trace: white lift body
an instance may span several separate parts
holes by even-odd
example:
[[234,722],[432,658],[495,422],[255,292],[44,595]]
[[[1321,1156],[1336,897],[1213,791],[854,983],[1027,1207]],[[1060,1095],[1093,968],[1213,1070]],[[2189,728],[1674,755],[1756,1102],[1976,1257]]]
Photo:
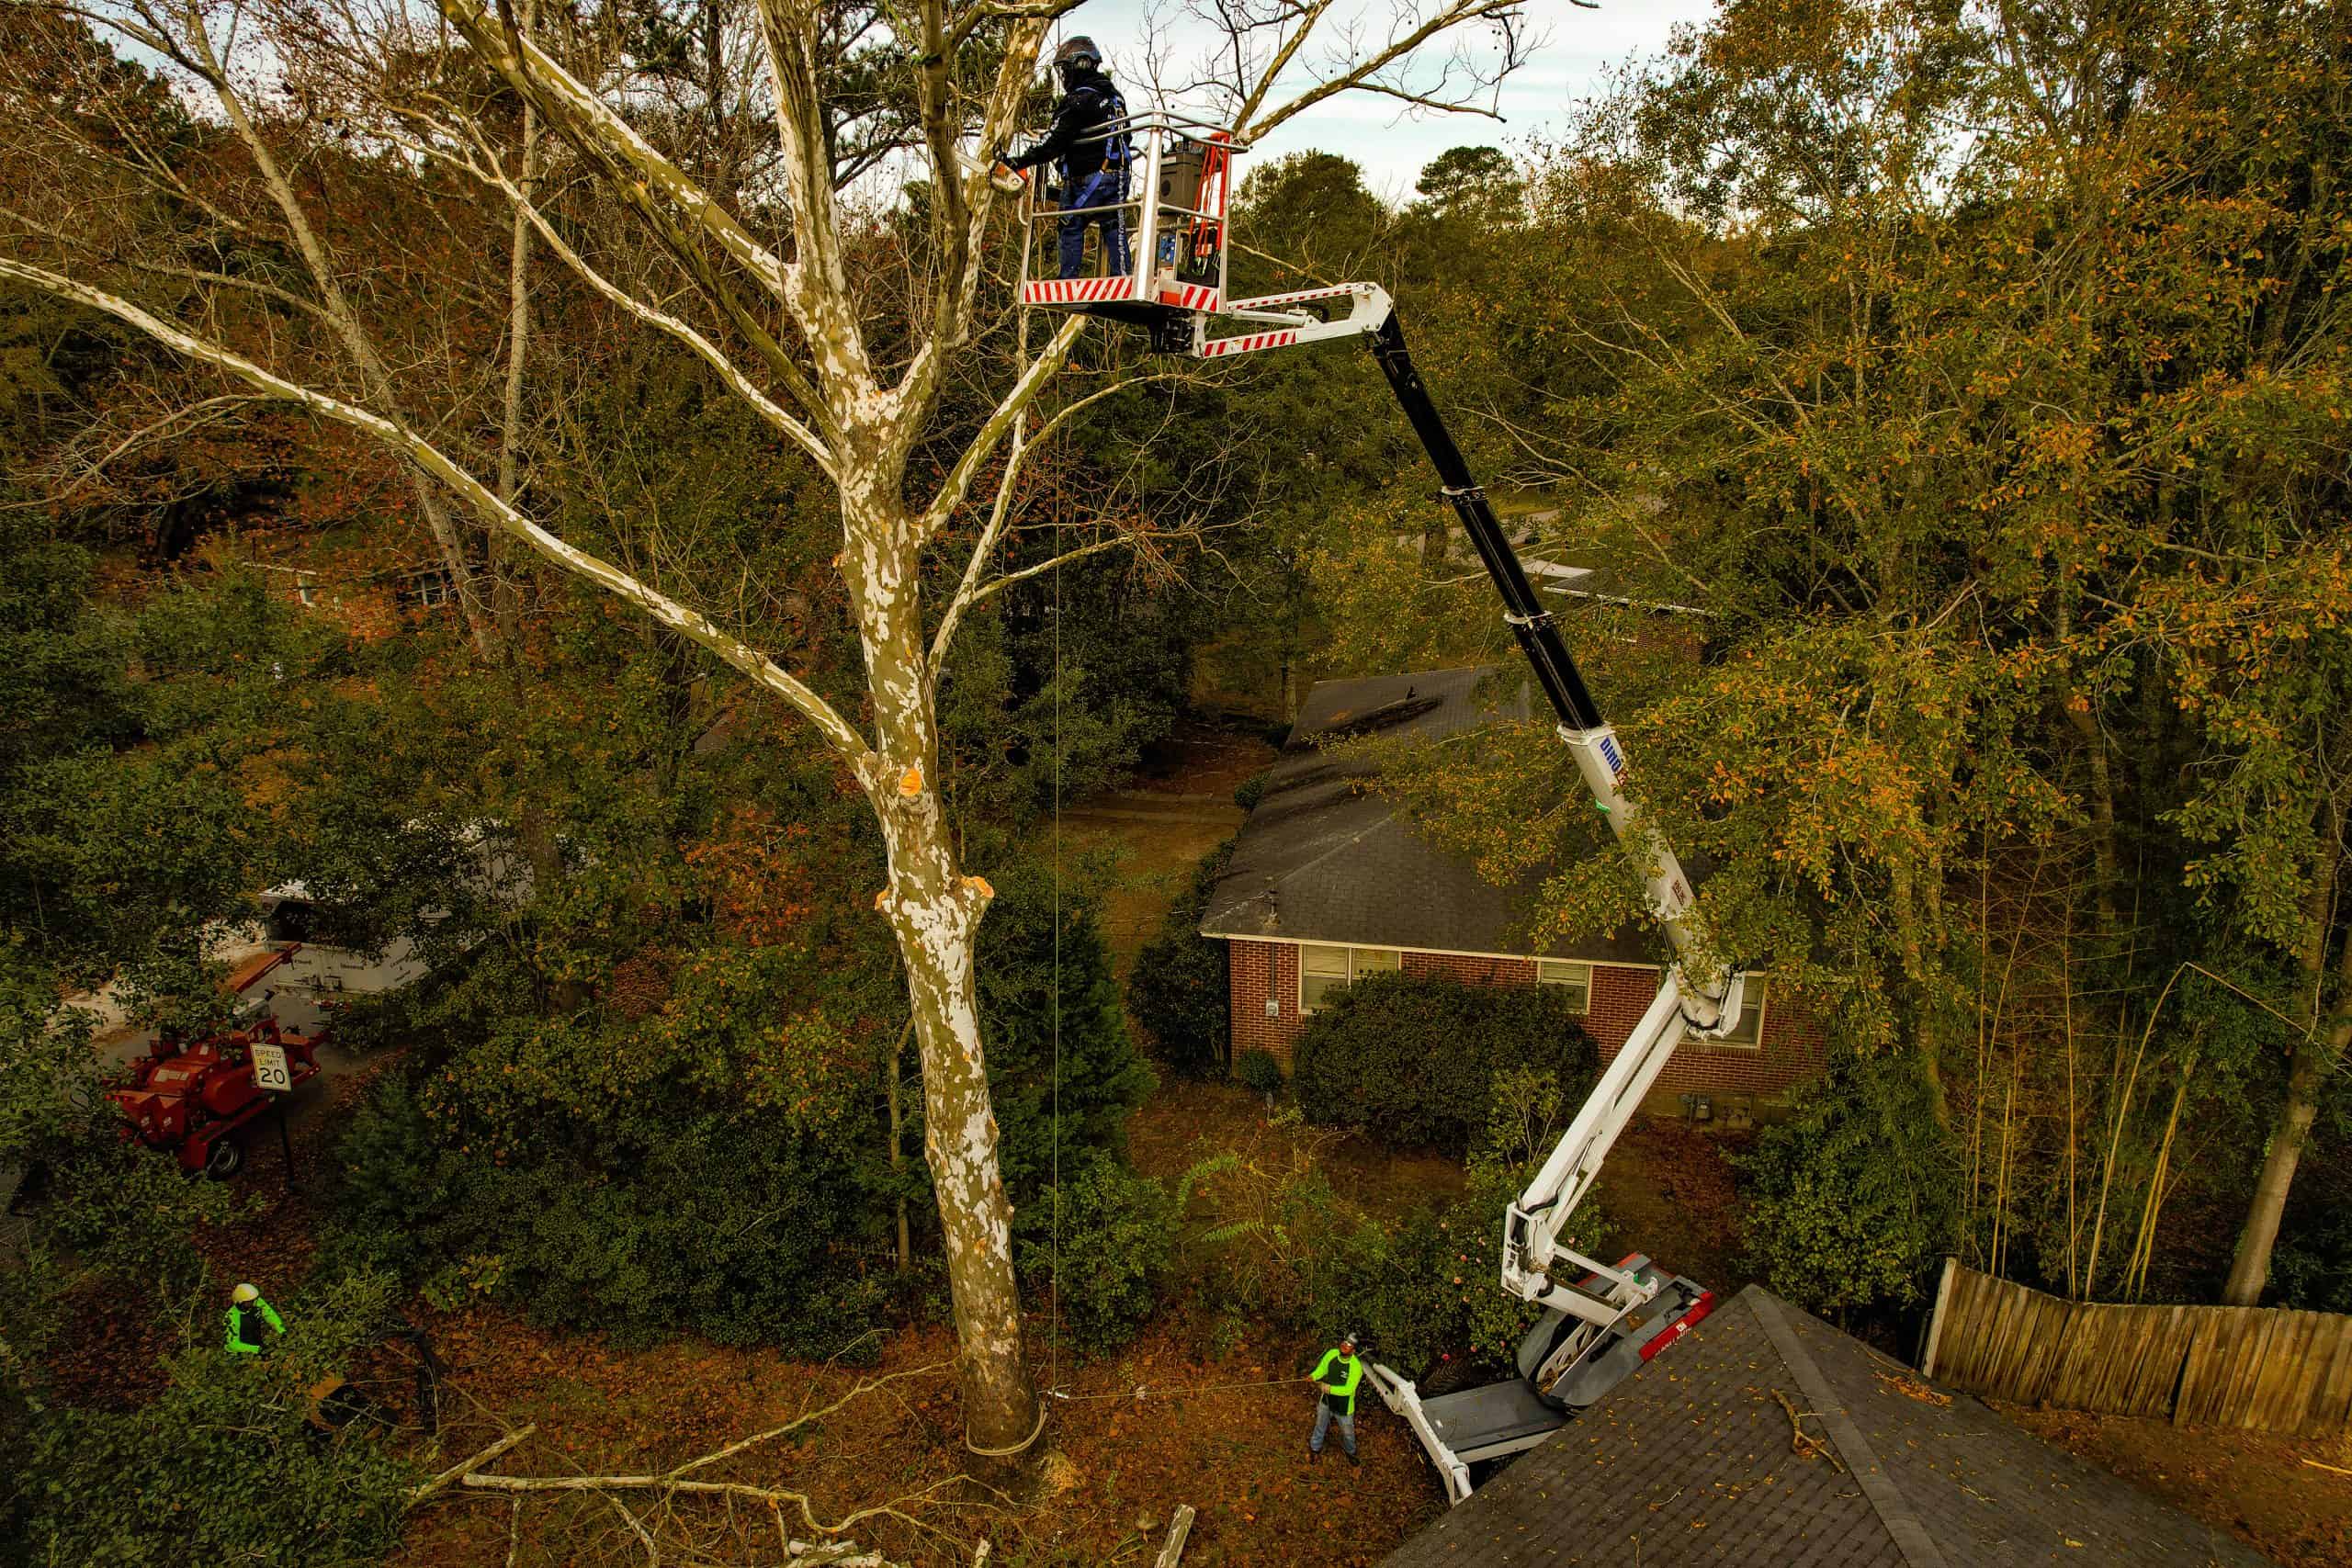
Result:
[[[1519,1347],[1515,1379],[1427,1399],[1394,1368],[1368,1362],[1367,1372],[1385,1403],[1413,1429],[1455,1504],[1471,1494],[1473,1465],[1535,1446],[1707,1315],[1715,1298],[1698,1282],[1662,1271],[1640,1253],[1609,1265],[1575,1250],[1566,1227],[1618,1139],[1686,1037],[1727,1035],[1740,1021],[1745,976],[1713,953],[1702,931],[1690,882],[1673,851],[1642,823],[1622,745],[1606,721],[1413,365],[1389,296],[1374,283],[1351,283],[1237,300],[1224,296],[1225,186],[1242,144],[1152,116],[1128,120],[1155,203],[1141,204],[1134,271],[1123,279],[1024,281],[1023,301],[1146,323],[1157,350],[1214,360],[1347,338],[1368,342],[1506,605],[1504,617],[1560,720],[1557,728],[1594,803],[1644,880],[1648,906],[1675,951],[1655,998],[1563,1135],[1506,1214],[1499,1282],[1543,1314]],[[1200,194],[1181,204],[1166,198],[1185,193],[1160,184],[1168,140],[1191,138],[1221,150],[1213,215]],[[1206,295],[1185,294],[1182,280],[1154,269],[1170,221],[1216,245],[1216,288]],[[1212,338],[1213,321],[1242,329]]]

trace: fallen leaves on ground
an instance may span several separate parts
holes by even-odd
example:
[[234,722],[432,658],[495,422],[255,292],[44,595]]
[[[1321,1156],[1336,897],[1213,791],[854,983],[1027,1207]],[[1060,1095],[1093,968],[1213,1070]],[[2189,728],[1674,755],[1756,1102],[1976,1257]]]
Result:
[[[1204,1361],[1192,1352],[1180,1325],[1158,1326],[1124,1355],[1080,1366],[1063,1357],[1046,1436],[1057,1484],[1038,1506],[1018,1508],[969,1494],[925,1515],[928,1532],[883,1518],[860,1522],[858,1539],[911,1563],[967,1562],[971,1544],[985,1535],[1006,1558],[1017,1545],[1043,1562],[1148,1562],[1178,1503],[1196,1508],[1186,1564],[1374,1564],[1442,1508],[1442,1498],[1405,1427],[1374,1405],[1360,1411],[1361,1469],[1333,1449],[1310,1467],[1304,1446],[1314,1406],[1299,1384],[1231,1387],[1292,1376],[1309,1347],[1280,1345],[1258,1360]],[[625,1354],[593,1337],[553,1336],[502,1314],[481,1313],[432,1325],[456,1372],[459,1416],[440,1440],[443,1452],[462,1457],[506,1428],[536,1421],[540,1430],[496,1466],[510,1475],[660,1471],[838,1398],[859,1378],[921,1367],[954,1354],[944,1328],[910,1328],[888,1338],[872,1367],[834,1369],[692,1342]],[[920,1493],[966,1470],[956,1385],[944,1374],[880,1388],[803,1432],[708,1471],[708,1476],[806,1490],[827,1519]],[[404,1568],[468,1566],[503,1552],[512,1498],[459,1493],[423,1508],[397,1561]],[[535,1497],[525,1504],[525,1562],[589,1560],[623,1542],[624,1525],[576,1497]],[[1054,1377],[1050,1354],[1037,1360],[1041,1386]]]
[[2352,1562],[2352,1475],[2338,1475],[2293,1462],[2311,1454],[2352,1470],[2352,1434],[2316,1439],[2216,1428],[2184,1431],[2164,1418],[2112,1416],[2082,1412],[2040,1410],[1995,1403],[1996,1411],[2042,1438],[2100,1468],[2123,1476],[2215,1528],[2224,1529],[2286,1568],[2340,1568]]
[[1951,1395],[1939,1392],[1919,1380],[1902,1374],[1878,1371],[1873,1375],[1892,1391],[1917,1401],[1940,1406],[1948,1406],[1951,1402]]

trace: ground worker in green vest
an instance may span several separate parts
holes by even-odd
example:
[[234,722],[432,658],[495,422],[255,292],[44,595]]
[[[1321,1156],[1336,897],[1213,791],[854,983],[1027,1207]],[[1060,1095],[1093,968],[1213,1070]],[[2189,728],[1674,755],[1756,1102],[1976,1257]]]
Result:
[[235,1287],[226,1316],[225,1350],[232,1355],[260,1355],[266,1342],[261,1338],[261,1325],[265,1325],[272,1337],[282,1337],[286,1329],[281,1316],[262,1296],[255,1285],[242,1282]]
[[1363,1370],[1356,1352],[1356,1337],[1351,1332],[1343,1336],[1336,1348],[1326,1351],[1311,1376],[1320,1392],[1314,1425],[1308,1444],[1310,1461],[1322,1451],[1328,1430],[1336,1423],[1344,1450],[1351,1463],[1359,1464],[1354,1423],[1354,1400]]

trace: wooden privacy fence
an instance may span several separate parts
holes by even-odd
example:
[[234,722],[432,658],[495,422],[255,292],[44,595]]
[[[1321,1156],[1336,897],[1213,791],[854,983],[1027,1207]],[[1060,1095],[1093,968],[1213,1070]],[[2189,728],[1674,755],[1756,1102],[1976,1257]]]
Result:
[[2352,1315],[2273,1309],[2202,1306],[2151,1306],[2072,1302],[1970,1269],[1947,1258],[1922,1360],[1922,1372],[1957,1388],[2018,1404],[2169,1419],[2177,1425],[2233,1427],[2290,1434],[2332,1434],[2352,1429]]

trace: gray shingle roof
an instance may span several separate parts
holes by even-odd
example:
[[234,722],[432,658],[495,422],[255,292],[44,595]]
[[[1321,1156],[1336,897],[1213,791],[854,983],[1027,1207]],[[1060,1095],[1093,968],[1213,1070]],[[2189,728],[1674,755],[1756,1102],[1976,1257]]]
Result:
[[[1923,1386],[1909,1370],[1752,1285],[1547,1442],[1527,1452],[1386,1560],[1387,1568],[1564,1568],[1567,1564],[1737,1563],[1746,1568],[1956,1568],[1976,1564],[2143,1564],[2156,1568],[2259,1568],[2263,1558],[2122,1480],[2051,1447],[1964,1394],[1940,1404],[1914,1396],[1891,1379]],[[1787,1399],[1810,1437],[1833,1448],[1839,1463],[1793,1453]]]
[[[1468,862],[1436,849],[1391,804],[1366,787],[1375,772],[1363,761],[1330,759],[1317,745],[1322,738],[1371,732],[1431,740],[1503,718],[1525,718],[1530,711],[1523,688],[1491,703],[1479,699],[1477,686],[1497,666],[1318,682],[1309,694],[1263,795],[1238,836],[1234,854],[1208,900],[1199,929],[1205,937],[1265,938],[1472,953],[1526,953],[1522,920],[1541,877],[1504,888],[1485,881]],[[1588,939],[1547,950],[1545,956],[1656,964],[1659,956],[1637,932]]]

